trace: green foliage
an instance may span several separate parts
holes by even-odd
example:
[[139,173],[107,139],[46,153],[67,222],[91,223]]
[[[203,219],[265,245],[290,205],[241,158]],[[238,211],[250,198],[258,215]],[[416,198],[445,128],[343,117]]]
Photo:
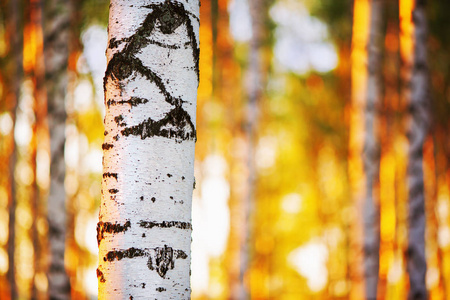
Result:
[[86,29],[88,27],[92,24],[99,24],[106,27],[108,22],[109,0],[79,0],[80,3],[77,3],[80,7],[82,15],[82,19],[81,26],[82,24],[82,29]]
[[331,34],[331,37],[338,42],[345,43],[349,43],[351,39],[352,27],[352,8],[353,0],[344,0],[340,1],[332,0],[305,0],[306,4],[309,8],[312,15],[316,16],[323,20],[327,24]]

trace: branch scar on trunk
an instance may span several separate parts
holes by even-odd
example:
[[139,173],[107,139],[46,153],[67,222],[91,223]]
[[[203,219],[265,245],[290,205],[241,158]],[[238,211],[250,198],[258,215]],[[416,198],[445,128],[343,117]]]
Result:
[[[135,34],[130,37],[119,40],[112,38],[109,43],[109,49],[117,48],[123,43],[128,43],[122,50],[114,54],[108,64],[104,81],[105,91],[108,80],[113,80],[119,88],[123,88],[122,81],[132,76],[140,75],[156,85],[166,102],[174,106],[162,119],[156,120],[149,118],[137,125],[127,127],[125,123],[121,123],[122,119],[116,119],[118,126],[125,127],[121,132],[124,136],[135,135],[144,139],[149,137],[158,136],[175,139],[179,142],[186,140],[196,140],[196,130],[190,115],[182,108],[183,100],[170,94],[162,78],[153,71],[145,66],[136,56],[147,44],[154,44],[160,47],[178,50],[179,46],[155,42],[150,36],[156,27],[164,34],[173,34],[177,28],[183,24],[186,25],[189,41],[182,47],[191,47],[193,54],[193,62],[198,82],[199,74],[199,49],[190,16],[199,19],[184,9],[184,5],[166,0],[164,3],[147,5],[142,7],[151,10]],[[128,100],[115,101],[110,99],[106,102],[107,106],[122,104],[128,104],[132,107],[147,103],[148,99],[136,97],[132,97]],[[109,149],[106,144],[104,149]]]
[[97,237],[98,245],[100,245],[101,240],[103,240],[105,233],[112,233],[114,234],[122,232],[126,232],[131,226],[130,220],[126,222],[126,223],[122,225],[118,223],[112,224],[114,223],[106,222],[98,222],[97,227]]
[[147,265],[150,270],[155,270],[163,279],[168,271],[175,268],[175,259],[185,259],[189,256],[183,251],[174,249],[165,245],[162,247],[157,247],[153,249],[138,249],[133,247],[125,250],[117,250],[109,251],[103,259],[106,262],[119,261],[123,259],[127,258],[131,259],[137,257],[148,257]]

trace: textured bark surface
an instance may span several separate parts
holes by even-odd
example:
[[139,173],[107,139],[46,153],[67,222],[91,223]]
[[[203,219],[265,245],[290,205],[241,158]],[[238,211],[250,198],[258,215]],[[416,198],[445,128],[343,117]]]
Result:
[[376,300],[378,283],[379,269],[380,228],[378,188],[379,166],[380,162],[379,158],[380,148],[379,138],[377,134],[377,125],[378,113],[381,103],[381,56],[383,41],[381,32],[382,28],[382,18],[383,0],[372,0],[370,3],[370,12],[369,35],[367,46],[368,63],[367,66],[367,93],[365,105],[364,121],[365,123],[363,156],[363,160],[365,177],[365,190],[364,213],[364,259],[365,289],[366,299]]
[[425,227],[426,223],[425,212],[424,182],[423,175],[423,148],[425,140],[427,136],[430,123],[429,108],[430,103],[429,94],[429,85],[427,55],[427,24],[425,6],[425,0],[415,0],[415,6],[412,13],[412,19],[414,26],[414,41],[413,62],[410,80],[407,85],[410,90],[409,109],[410,118],[409,123],[409,143],[408,187],[409,205],[409,231],[407,255],[407,269],[409,274],[410,288],[409,299],[427,299],[427,294],[425,278],[426,274],[425,235]]
[[199,73],[198,67],[199,51],[199,1],[146,1],[114,0],[110,4],[109,31],[109,42],[107,50],[107,68],[104,79],[106,111],[103,168],[102,196],[97,233],[99,248],[99,265],[97,272],[99,283],[99,299],[190,299],[191,199],[195,181],[193,174],[194,159],[196,102]]
[[51,161],[50,170],[50,188],[47,207],[48,213],[50,258],[50,265],[48,270],[49,294],[50,299],[70,299],[70,282],[64,264],[65,241],[67,222],[65,201],[66,197],[64,188],[65,170],[64,152],[66,115],[65,108],[65,101],[68,78],[67,74],[69,37],[70,31],[70,0],[50,0],[44,2],[44,48],[45,74],[47,93],[48,121],[50,140]]

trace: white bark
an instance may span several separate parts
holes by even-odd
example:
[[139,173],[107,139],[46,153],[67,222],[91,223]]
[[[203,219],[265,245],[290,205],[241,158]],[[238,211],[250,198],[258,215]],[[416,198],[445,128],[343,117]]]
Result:
[[249,64],[247,71],[247,84],[246,88],[247,98],[246,125],[245,132],[247,140],[247,155],[246,160],[248,176],[246,184],[246,189],[243,201],[242,208],[244,216],[242,239],[240,253],[240,278],[239,299],[243,300],[251,298],[251,289],[249,275],[252,258],[252,230],[254,215],[256,209],[255,196],[255,183],[256,179],[255,154],[256,135],[258,124],[258,107],[264,90],[262,60],[262,45],[264,38],[264,22],[266,14],[264,2],[260,0],[249,0],[252,35],[249,44],[250,47],[248,55]]
[[365,177],[366,181],[365,188],[364,217],[364,259],[366,299],[377,300],[377,294],[379,271],[380,226],[379,221],[379,205],[378,196],[376,192],[377,188],[379,173],[379,138],[377,134],[377,130],[378,110],[381,104],[381,50],[383,40],[381,35],[383,2],[379,0],[370,0],[370,18],[369,37],[367,45],[368,64],[367,65],[367,91],[364,118],[365,124],[363,157]]
[[67,74],[68,58],[69,53],[68,49],[70,26],[70,0],[52,0],[44,2],[44,30],[45,34],[44,42],[45,75],[46,81],[48,112],[48,122],[50,137],[51,164],[50,169],[50,187],[47,206],[49,230],[50,264],[48,271],[49,295],[50,299],[70,299],[70,281],[64,267],[65,242],[67,223],[65,200],[66,200],[64,187],[65,171],[64,153],[66,116],[65,107],[65,99],[68,80]]
[[99,299],[190,299],[191,198],[195,182],[193,174],[194,159],[196,103],[198,81],[199,1],[175,1],[111,0],[109,26],[108,65],[104,80],[106,110],[102,194],[102,199],[97,229],[99,248],[99,267],[97,271],[99,282]]

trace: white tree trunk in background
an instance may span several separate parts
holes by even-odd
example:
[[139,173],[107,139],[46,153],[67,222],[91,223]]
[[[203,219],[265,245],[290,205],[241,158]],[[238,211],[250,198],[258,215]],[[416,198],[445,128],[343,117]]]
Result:
[[427,136],[430,123],[429,108],[430,104],[427,56],[427,31],[426,8],[424,0],[415,0],[415,5],[412,14],[412,20],[414,25],[413,42],[414,40],[413,60],[410,81],[406,83],[407,87],[410,91],[409,107],[410,119],[408,136],[409,136],[408,190],[409,200],[409,231],[407,255],[407,269],[409,274],[410,288],[409,299],[427,299],[426,278],[425,228],[426,224],[425,211],[425,203],[423,169],[423,148],[425,140]]
[[190,299],[191,200],[194,184],[194,149],[196,137],[195,121],[198,80],[199,38],[199,0],[172,1],[112,0],[110,5],[109,28],[109,44],[107,50],[108,65],[104,80],[106,110],[102,194],[97,235],[99,246],[99,266],[97,272],[99,283],[99,299]]
[[50,265],[48,271],[49,293],[50,299],[70,299],[70,280],[65,270],[64,261],[66,234],[67,222],[65,202],[66,198],[64,185],[65,175],[64,147],[65,143],[65,124],[66,120],[65,99],[68,81],[67,70],[69,52],[68,48],[70,31],[70,0],[49,0],[44,2],[44,53],[48,111],[48,122],[50,138],[51,157],[50,174],[50,187],[47,206],[48,214],[50,255]]
[[247,77],[246,94],[247,94],[246,121],[245,133],[247,141],[247,154],[246,161],[248,176],[246,184],[242,207],[244,217],[242,229],[242,237],[240,253],[240,276],[239,299],[243,300],[251,298],[250,273],[252,258],[252,240],[253,232],[252,228],[253,224],[254,214],[256,210],[255,191],[256,174],[255,159],[255,151],[257,136],[259,107],[264,90],[264,82],[262,48],[262,44],[264,40],[264,23],[266,19],[265,3],[261,0],[249,0],[249,8],[251,23],[252,35],[249,42]]
[[379,136],[377,135],[378,119],[378,113],[379,109],[382,104],[381,70],[381,60],[383,41],[383,37],[381,33],[382,27],[382,17],[383,1],[379,0],[370,0],[370,13],[369,34],[367,46],[367,90],[364,117],[365,126],[364,135],[364,147],[362,155],[364,164],[365,180],[364,223],[364,263],[365,285],[366,299],[377,300],[377,294],[379,271],[380,226],[380,218],[378,190],[379,178],[380,151]]

